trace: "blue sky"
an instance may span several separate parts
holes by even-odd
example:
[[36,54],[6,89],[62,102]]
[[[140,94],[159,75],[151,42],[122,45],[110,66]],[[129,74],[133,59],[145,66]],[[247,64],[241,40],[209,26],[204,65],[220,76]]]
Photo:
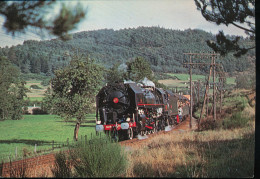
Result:
[[[71,33],[85,31],[104,29],[112,29],[117,30],[127,28],[136,28],[140,26],[150,27],[153,26],[157,26],[169,29],[177,30],[194,29],[199,29],[216,34],[219,30],[223,30],[225,34],[246,36],[245,35],[244,31],[232,26],[218,26],[205,20],[197,9],[193,0],[80,0],[76,1],[59,1],[55,9],[52,10],[50,15],[53,17],[59,12],[59,3],[64,3],[70,6],[75,6],[78,2],[82,6],[87,9],[87,14],[85,19],[79,24],[75,30],[71,31]],[[0,47],[10,46],[20,44],[22,44],[24,40],[41,40],[41,38],[34,33],[30,32],[24,34],[16,35],[16,37],[12,37],[11,34],[6,34],[2,27],[0,30]],[[0,15],[0,25],[2,26],[4,19]],[[44,39],[51,38],[48,37]]]

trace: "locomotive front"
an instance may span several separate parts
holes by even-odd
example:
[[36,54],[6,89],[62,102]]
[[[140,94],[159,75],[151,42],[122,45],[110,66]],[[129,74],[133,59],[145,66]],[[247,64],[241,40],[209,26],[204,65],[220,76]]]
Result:
[[[131,108],[131,94],[129,94],[129,90],[127,85],[125,85],[122,83],[117,83],[115,84],[109,85],[102,88],[96,97],[96,104],[97,108],[96,113],[96,131],[111,131],[115,130],[117,131],[121,129],[128,129],[135,126],[135,124],[133,120],[133,116],[134,110],[132,106]],[[130,135],[134,135],[132,131],[130,131]]]

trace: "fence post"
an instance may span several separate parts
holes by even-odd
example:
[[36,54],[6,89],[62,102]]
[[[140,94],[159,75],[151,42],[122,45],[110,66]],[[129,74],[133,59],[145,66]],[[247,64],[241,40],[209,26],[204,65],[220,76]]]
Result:
[[37,145],[36,143],[35,146],[34,152],[36,153],[36,149]]
[[67,138],[67,145],[69,148],[69,138]]
[[17,148],[16,146],[15,154],[15,158],[17,158]]
[[85,135],[85,145],[87,145],[87,135]]
[[81,134],[81,142],[79,143],[83,144],[83,139]]
[[54,150],[54,139],[52,142],[52,150]]

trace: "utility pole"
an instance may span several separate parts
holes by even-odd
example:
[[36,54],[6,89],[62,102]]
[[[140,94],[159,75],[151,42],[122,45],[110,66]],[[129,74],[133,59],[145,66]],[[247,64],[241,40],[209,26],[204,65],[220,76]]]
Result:
[[[192,66],[191,65],[189,66],[190,68],[190,128],[192,128],[192,110],[193,102],[192,87]],[[192,56],[190,56],[190,64],[192,63]]]
[[[198,129],[200,126],[200,122],[203,114],[206,101],[207,98],[210,80],[210,77],[213,69],[213,98],[214,116],[214,120],[216,120],[216,114],[215,93],[215,66],[220,65],[215,63],[215,58],[220,54],[212,53],[193,53],[189,52],[191,53],[184,53],[184,55],[189,55],[189,62],[185,62],[183,63],[184,67],[189,67],[190,71],[190,88],[191,104],[190,108],[192,108],[192,73],[191,68],[195,66],[203,66],[210,65],[210,70],[209,74],[206,88],[204,98],[203,105],[201,111],[200,118],[198,122]],[[192,62],[192,57],[195,58],[203,59],[211,57],[211,63],[199,62],[196,63]],[[190,109],[190,112],[192,116],[192,109]],[[191,127],[191,124],[190,125]]]
[[197,85],[197,98],[198,106],[199,108],[200,98],[200,80],[198,80]]
[[212,57],[213,61],[212,59],[213,63],[213,103],[214,117],[214,121],[216,121],[216,95],[215,88],[216,90],[215,79],[215,70],[216,72],[215,65],[215,56],[213,55]]

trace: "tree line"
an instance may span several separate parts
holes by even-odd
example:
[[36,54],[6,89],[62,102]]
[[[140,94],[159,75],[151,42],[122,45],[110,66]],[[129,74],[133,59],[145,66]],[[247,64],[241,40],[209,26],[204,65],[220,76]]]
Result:
[[[36,41],[32,40],[26,41],[21,45],[14,46],[10,47],[0,48],[0,56],[5,56],[20,69],[22,73],[28,73],[41,74],[47,76],[53,75],[55,70],[62,68],[69,64],[71,59],[71,55],[76,53],[84,55],[94,59],[98,62],[103,64],[107,69],[117,63],[124,63],[129,60],[141,56],[145,58],[151,65],[151,69],[155,72],[165,72],[182,73],[188,71],[182,64],[184,57],[183,53],[188,52],[202,52],[211,51],[211,48],[207,45],[207,41],[215,41],[214,35],[198,29],[193,30],[189,29],[183,31],[167,29],[158,27],[139,27],[119,30],[115,31],[111,29],[107,29],[71,34],[72,40],[63,41],[59,38],[45,41]],[[247,55],[238,58],[228,53],[221,61],[225,71],[231,74],[235,72],[241,72],[253,67],[255,54],[254,49],[248,51]],[[194,72],[199,74],[208,73],[208,69],[195,69]],[[241,44],[250,42],[250,38],[241,38]]]

